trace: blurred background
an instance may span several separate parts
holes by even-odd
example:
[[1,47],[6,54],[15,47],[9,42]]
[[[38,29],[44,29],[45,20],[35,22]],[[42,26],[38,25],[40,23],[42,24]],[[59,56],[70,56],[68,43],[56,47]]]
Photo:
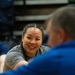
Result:
[[11,47],[19,43],[21,38],[22,31],[24,26],[26,26],[26,24],[30,23],[34,23],[41,24],[39,25],[44,27],[44,31],[45,31],[46,25],[44,23],[50,13],[51,13],[58,8],[64,6],[70,5],[75,6],[75,0],[0,0],[0,41],[2,41],[9,45]]

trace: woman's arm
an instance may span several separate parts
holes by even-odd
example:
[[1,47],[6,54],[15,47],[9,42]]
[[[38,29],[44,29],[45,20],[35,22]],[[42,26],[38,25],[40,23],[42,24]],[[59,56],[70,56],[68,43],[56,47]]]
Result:
[[2,55],[0,57],[0,72],[3,72],[4,63],[6,55],[6,54]]
[[27,65],[28,63],[28,62],[24,60],[19,62],[12,68],[15,69],[20,66],[23,65]]

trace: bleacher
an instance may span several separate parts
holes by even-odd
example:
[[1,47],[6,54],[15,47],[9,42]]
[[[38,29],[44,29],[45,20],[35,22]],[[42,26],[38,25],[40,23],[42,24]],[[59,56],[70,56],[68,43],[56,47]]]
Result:
[[43,24],[46,19],[47,19],[48,15],[58,8],[68,4],[68,0],[14,0],[15,14],[16,12],[15,17],[16,19],[14,27],[14,35],[19,36],[21,36],[22,30],[25,25],[29,23],[33,23],[34,22],[40,24],[40,26],[43,26],[45,28],[44,24]]
[[[13,13],[14,11],[15,23],[12,29],[13,29],[13,35],[19,37],[21,37],[22,31],[24,26],[29,23],[37,23],[41,25],[39,26],[43,26],[45,30],[44,20],[45,21],[48,17],[50,13],[51,13],[58,8],[69,4],[69,1],[67,0],[14,0],[14,4],[13,2],[14,8],[14,9]],[[3,36],[1,36],[0,40],[2,37],[2,39],[6,37],[4,36],[8,33],[1,33],[5,35]]]

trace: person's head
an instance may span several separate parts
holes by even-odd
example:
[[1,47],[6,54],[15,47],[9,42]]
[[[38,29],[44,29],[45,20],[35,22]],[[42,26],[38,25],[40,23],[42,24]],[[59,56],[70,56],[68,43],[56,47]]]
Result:
[[52,47],[62,43],[70,40],[75,39],[75,7],[69,7],[68,6],[60,8],[53,13],[52,14],[52,15],[49,19],[48,17],[47,24],[47,30],[49,35],[48,44],[48,45]]
[[39,50],[40,47],[42,43],[44,33],[43,32],[43,28],[41,27],[37,24],[33,23],[34,24],[29,24],[24,27],[22,37],[22,45],[27,55],[31,56],[35,54],[36,54],[37,50]]

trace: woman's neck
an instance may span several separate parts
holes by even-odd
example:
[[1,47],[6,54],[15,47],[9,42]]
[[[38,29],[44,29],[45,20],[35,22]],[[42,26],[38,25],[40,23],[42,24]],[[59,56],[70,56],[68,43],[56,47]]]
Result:
[[35,53],[31,53],[25,52],[25,53],[28,57],[32,58],[37,54]]

